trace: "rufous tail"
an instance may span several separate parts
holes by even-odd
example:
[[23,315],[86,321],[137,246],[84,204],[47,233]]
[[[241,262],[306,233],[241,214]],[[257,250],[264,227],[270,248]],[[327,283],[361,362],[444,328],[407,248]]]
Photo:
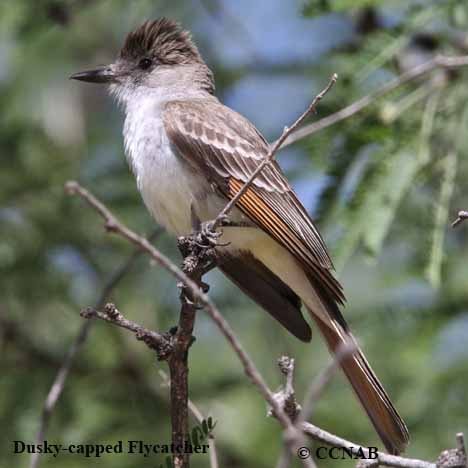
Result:
[[316,322],[329,347],[330,351],[334,354],[351,342],[354,350],[351,354],[341,359],[340,365],[364,408],[387,450],[391,454],[398,454],[404,451],[409,441],[409,434],[405,424],[390,400],[386,392],[373,371],[351,333],[334,320],[331,325],[327,325],[311,311],[311,315]]

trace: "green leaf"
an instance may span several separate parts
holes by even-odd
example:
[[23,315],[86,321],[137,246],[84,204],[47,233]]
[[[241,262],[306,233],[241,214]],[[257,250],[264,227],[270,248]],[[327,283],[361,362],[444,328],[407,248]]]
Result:
[[207,421],[204,419],[201,424],[202,429],[205,436],[207,436],[209,433],[209,429]]
[[441,183],[439,197],[436,205],[435,214],[435,219],[429,261],[426,271],[426,275],[431,284],[436,288],[440,287],[441,275],[441,271],[443,256],[443,244],[445,231],[447,227],[449,214],[448,209],[453,190],[457,164],[457,152],[452,149],[443,160],[444,171],[443,172],[443,178]]
[[363,232],[363,241],[366,248],[373,256],[378,254],[382,246],[383,241],[391,225],[400,202],[410,186],[417,172],[420,167],[420,163],[414,152],[403,150],[392,159],[392,162],[384,173],[379,177],[378,184],[379,188],[369,195],[371,199],[366,205],[366,210],[369,210],[368,221]]
[[214,429],[217,424],[217,421],[214,421],[213,423],[213,419],[210,415],[210,417],[208,417],[208,424],[209,432],[211,433]]
[[200,429],[200,427],[196,426],[198,427],[194,427],[191,432],[191,436],[192,444],[195,445],[199,445],[202,440],[204,439],[204,435],[202,429]]

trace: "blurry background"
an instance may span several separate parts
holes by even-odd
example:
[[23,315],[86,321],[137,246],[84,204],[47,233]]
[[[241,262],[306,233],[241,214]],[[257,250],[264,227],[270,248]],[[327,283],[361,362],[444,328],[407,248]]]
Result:
[[[204,57],[215,72],[219,99],[249,117],[270,141],[277,137],[285,124],[291,123],[336,71],[340,80],[320,105],[317,119],[338,110],[435,54],[462,55],[468,53],[468,7],[465,0],[430,1],[334,0],[287,1],[255,0],[152,1],[94,0],[19,0],[0,3],[0,366],[1,467],[28,466],[29,456],[12,456],[12,440],[34,441],[44,399],[66,351],[82,325],[79,309],[94,304],[108,278],[133,252],[129,243],[105,234],[101,219],[81,201],[64,195],[63,183],[71,178],[81,181],[137,232],[149,234],[156,228],[143,206],[122,152],[122,115],[103,88],[67,80],[71,73],[113,61],[126,33],[146,19],[166,15],[190,28]],[[286,148],[278,158],[305,205],[318,221],[349,299],[345,314],[410,429],[412,440],[407,455],[432,460],[442,449],[453,446],[455,432],[468,429],[468,224],[451,231],[449,225],[459,209],[468,209],[468,106],[467,72],[461,69],[451,73],[437,72],[397,89],[357,115]],[[127,332],[102,323],[96,323],[75,365],[45,438],[58,443],[114,443],[119,440],[170,441],[167,389],[162,388],[158,368],[167,369]],[[222,467],[273,467],[281,448],[279,424],[265,417],[265,403],[244,376],[237,358],[205,314],[199,313],[190,356],[191,399],[218,422],[215,432]],[[298,342],[216,273],[208,277],[213,297],[274,389],[282,383],[275,360],[286,352],[297,359],[296,388],[300,398],[309,382],[330,360],[318,334],[310,346]],[[166,330],[177,322],[179,304],[174,280],[141,256],[111,296],[126,315],[150,328]],[[336,377],[317,407],[313,421],[325,429],[367,446],[380,443],[341,375]],[[109,467],[158,466],[157,462],[128,455],[111,455],[97,460],[65,455],[42,458],[42,467]],[[178,262],[174,240],[163,234],[155,242],[158,247]],[[353,466],[351,462],[323,460],[319,466]],[[192,466],[208,467],[208,459],[195,455]]]

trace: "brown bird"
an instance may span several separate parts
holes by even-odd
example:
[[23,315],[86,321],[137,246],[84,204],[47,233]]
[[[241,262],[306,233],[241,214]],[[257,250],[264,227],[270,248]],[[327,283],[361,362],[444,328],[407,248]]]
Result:
[[[128,35],[115,63],[98,69],[74,74],[72,78],[90,82],[110,84],[110,91],[123,106],[126,115],[123,133],[127,158],[134,173],[145,204],[158,223],[177,236],[190,234],[191,230],[191,212],[193,208],[202,221],[212,220],[243,185],[269,151],[269,145],[257,129],[246,118],[220,103],[214,95],[213,74],[201,57],[189,34],[173,21],[164,18],[147,22]],[[260,173],[229,215],[229,226],[223,228],[217,252],[219,257],[219,268],[243,291],[260,305],[301,341],[311,341],[311,329],[301,313],[302,303],[321,332],[332,353],[350,340],[355,341],[340,310],[345,300],[341,285],[332,273],[333,266],[321,235],[286,179],[277,163],[273,162]],[[355,352],[340,362],[343,370],[388,451],[393,454],[403,452],[410,437],[405,425],[360,349],[356,348]]]

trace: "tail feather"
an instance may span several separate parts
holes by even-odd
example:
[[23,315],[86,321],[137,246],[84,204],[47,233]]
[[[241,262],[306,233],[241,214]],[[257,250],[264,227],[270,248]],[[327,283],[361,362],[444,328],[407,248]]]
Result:
[[[361,350],[356,344],[357,349],[349,356],[342,359],[340,364],[345,374],[386,448],[388,452],[395,455],[404,451],[409,441],[409,434],[405,424],[370,366]],[[350,332],[345,330],[336,322],[332,320],[331,325],[326,324],[311,311],[310,311],[327,343],[331,352],[336,353],[340,347],[351,340],[356,343],[354,338]]]

